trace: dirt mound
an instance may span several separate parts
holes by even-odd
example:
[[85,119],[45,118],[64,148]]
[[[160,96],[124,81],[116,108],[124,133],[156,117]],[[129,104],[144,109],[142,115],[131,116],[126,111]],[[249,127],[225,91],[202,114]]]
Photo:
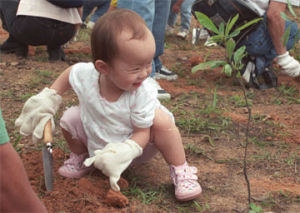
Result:
[[[123,208],[129,204],[128,198],[121,193],[110,190],[109,181],[100,171],[94,171],[89,175],[78,180],[61,177],[57,172],[58,168],[62,165],[64,160],[67,156],[59,149],[53,149],[54,169],[54,188],[52,192],[47,192],[45,188],[43,173],[43,169],[42,156],[41,152],[33,151],[28,152],[21,155],[22,158],[31,183],[36,193],[42,196],[42,200],[49,212],[78,212],[79,209],[82,212],[94,212],[96,208],[100,212],[102,208],[106,209]],[[119,183],[121,190],[128,187],[128,183],[125,179],[121,178]]]

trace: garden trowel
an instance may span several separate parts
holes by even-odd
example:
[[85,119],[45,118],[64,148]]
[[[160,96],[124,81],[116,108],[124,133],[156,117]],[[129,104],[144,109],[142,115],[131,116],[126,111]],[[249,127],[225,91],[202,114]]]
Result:
[[46,124],[44,130],[44,138],[43,140],[44,144],[42,152],[43,158],[44,177],[45,181],[46,190],[48,191],[52,191],[53,189],[53,167],[52,148],[52,143],[53,139],[52,134],[51,120],[49,120]]

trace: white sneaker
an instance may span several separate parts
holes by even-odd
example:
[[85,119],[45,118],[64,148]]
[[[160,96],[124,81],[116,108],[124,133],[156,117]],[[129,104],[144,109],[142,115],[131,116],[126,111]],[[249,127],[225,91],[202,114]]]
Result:
[[209,35],[208,31],[204,28],[193,28],[192,33],[192,44],[194,44],[199,43],[197,42],[201,39],[207,39],[207,38]]
[[156,71],[155,75],[155,79],[165,79],[163,80],[173,81],[177,79],[178,77],[179,76],[168,69],[168,68],[163,65],[162,65],[161,69],[158,71]]
[[249,61],[246,66],[244,72],[242,74],[242,78],[247,82],[245,83],[249,83],[250,82],[251,74],[252,73],[255,71],[255,64],[251,61]]
[[176,36],[181,37],[179,38],[185,39],[187,36],[189,32],[189,31],[185,29],[186,30],[183,30],[177,33]]
[[161,87],[157,81],[154,78],[150,77],[148,79],[151,84],[157,89],[158,93],[157,98],[160,100],[169,100],[171,99],[171,95],[162,88]]
[[199,39],[207,39],[209,36],[209,34],[207,30],[203,28],[201,28],[200,32]]
[[89,21],[87,24],[87,28],[90,29],[92,29],[94,27],[95,23],[96,22]]

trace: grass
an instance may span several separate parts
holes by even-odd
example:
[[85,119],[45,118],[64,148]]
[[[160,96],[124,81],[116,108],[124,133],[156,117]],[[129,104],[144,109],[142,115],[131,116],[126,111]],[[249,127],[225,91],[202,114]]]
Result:
[[77,41],[84,41],[89,42],[90,38],[91,30],[89,29],[81,29],[76,37],[77,39]]
[[10,136],[13,136],[12,139],[13,137],[13,141],[12,144],[14,148],[16,151],[16,152],[21,153],[22,151],[23,145],[20,144],[21,139],[22,141],[22,137],[19,133],[15,132],[12,132],[14,133]]
[[31,88],[35,88],[41,85],[45,85],[44,86],[48,85],[53,82],[54,78],[53,73],[51,71],[47,70],[35,70],[35,75],[30,81],[28,86]]
[[[234,95],[230,97],[230,100],[232,104],[236,107],[246,107],[246,103],[244,97],[241,95]],[[249,106],[252,106],[253,104],[252,100],[250,99],[248,99],[248,102]]]

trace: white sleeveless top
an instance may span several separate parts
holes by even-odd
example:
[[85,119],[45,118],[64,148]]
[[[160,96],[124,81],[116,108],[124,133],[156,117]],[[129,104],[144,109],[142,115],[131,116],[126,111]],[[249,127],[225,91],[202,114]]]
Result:
[[65,9],[54,5],[46,0],[20,0],[19,6],[18,8],[17,15],[23,15],[41,17],[53,19],[64,22],[72,24],[81,24],[82,22],[77,8],[71,8]]
[[78,63],[73,66],[69,77],[69,81],[79,100],[80,104],[81,121],[88,139],[88,148],[90,156],[94,156],[94,150],[101,149],[108,143],[118,143],[123,142],[131,136],[135,125],[137,128],[148,128],[152,126],[155,114],[155,110],[159,108],[167,112],[173,120],[174,119],[172,113],[167,110],[157,99],[157,89],[146,79],[139,88],[131,92],[124,92],[117,101],[113,102],[108,101],[100,95],[99,77],[99,73],[95,68],[93,63]]

